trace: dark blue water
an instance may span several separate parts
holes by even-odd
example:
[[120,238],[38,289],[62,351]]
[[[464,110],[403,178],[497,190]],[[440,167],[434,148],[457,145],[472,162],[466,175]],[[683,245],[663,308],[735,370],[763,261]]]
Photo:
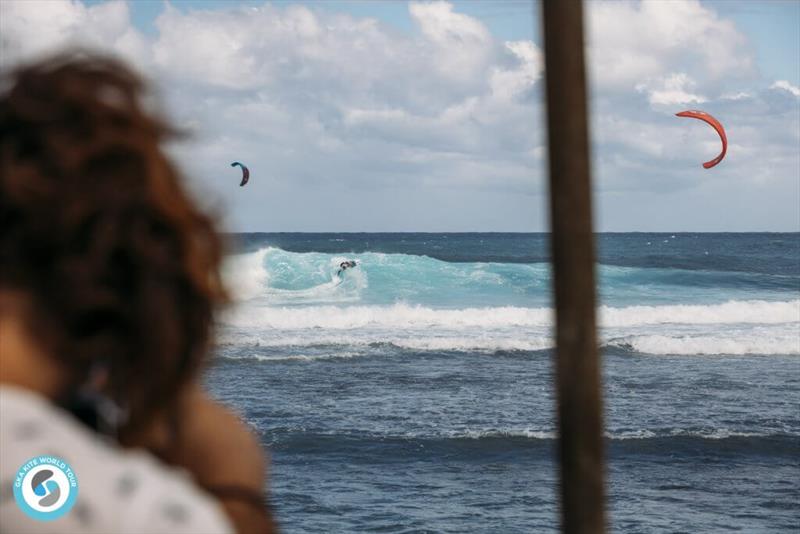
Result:
[[[242,412],[272,453],[271,490],[278,517],[285,532],[538,532],[558,529],[552,381],[552,352],[547,235],[517,234],[238,234],[226,271],[240,301],[222,320],[216,360],[206,379],[213,393]],[[800,509],[800,234],[636,234],[599,235],[598,246],[608,465],[609,520],[616,532],[797,532]],[[359,265],[337,277],[339,262],[353,258]]]

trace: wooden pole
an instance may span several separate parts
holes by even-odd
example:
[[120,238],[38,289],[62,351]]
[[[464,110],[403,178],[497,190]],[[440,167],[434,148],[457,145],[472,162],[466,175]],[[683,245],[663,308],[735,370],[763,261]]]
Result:
[[587,110],[582,14],[581,0],[543,0],[543,9],[550,175],[551,245],[554,270],[554,284],[556,319],[556,354],[562,529],[566,534],[601,533],[605,531],[602,401],[598,351],[596,340],[594,259]]

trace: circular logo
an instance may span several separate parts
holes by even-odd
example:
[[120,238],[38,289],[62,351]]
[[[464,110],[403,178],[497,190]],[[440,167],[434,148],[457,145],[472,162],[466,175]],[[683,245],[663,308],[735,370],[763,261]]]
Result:
[[61,458],[49,455],[40,455],[30,459],[18,469],[14,482],[13,492],[17,505],[29,516],[40,521],[50,521],[62,516],[68,512],[74,505],[78,492],[78,481],[76,475],[69,465]]

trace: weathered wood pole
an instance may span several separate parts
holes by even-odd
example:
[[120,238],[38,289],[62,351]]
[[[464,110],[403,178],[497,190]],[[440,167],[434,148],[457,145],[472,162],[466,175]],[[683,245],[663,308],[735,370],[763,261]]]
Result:
[[605,529],[604,465],[601,380],[596,336],[594,263],[587,100],[582,13],[582,2],[578,0],[543,0],[544,42],[549,150],[551,237],[556,319],[556,360],[562,529],[567,534],[602,533]]

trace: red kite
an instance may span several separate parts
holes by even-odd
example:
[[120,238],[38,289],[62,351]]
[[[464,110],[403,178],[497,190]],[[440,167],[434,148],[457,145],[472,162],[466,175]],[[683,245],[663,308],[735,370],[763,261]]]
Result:
[[705,112],[697,110],[690,110],[677,113],[676,116],[693,118],[701,120],[712,126],[720,136],[722,143],[722,150],[718,156],[711,160],[703,163],[703,167],[708,169],[720,163],[726,154],[727,148],[727,139],[725,131],[721,123],[716,118]]

